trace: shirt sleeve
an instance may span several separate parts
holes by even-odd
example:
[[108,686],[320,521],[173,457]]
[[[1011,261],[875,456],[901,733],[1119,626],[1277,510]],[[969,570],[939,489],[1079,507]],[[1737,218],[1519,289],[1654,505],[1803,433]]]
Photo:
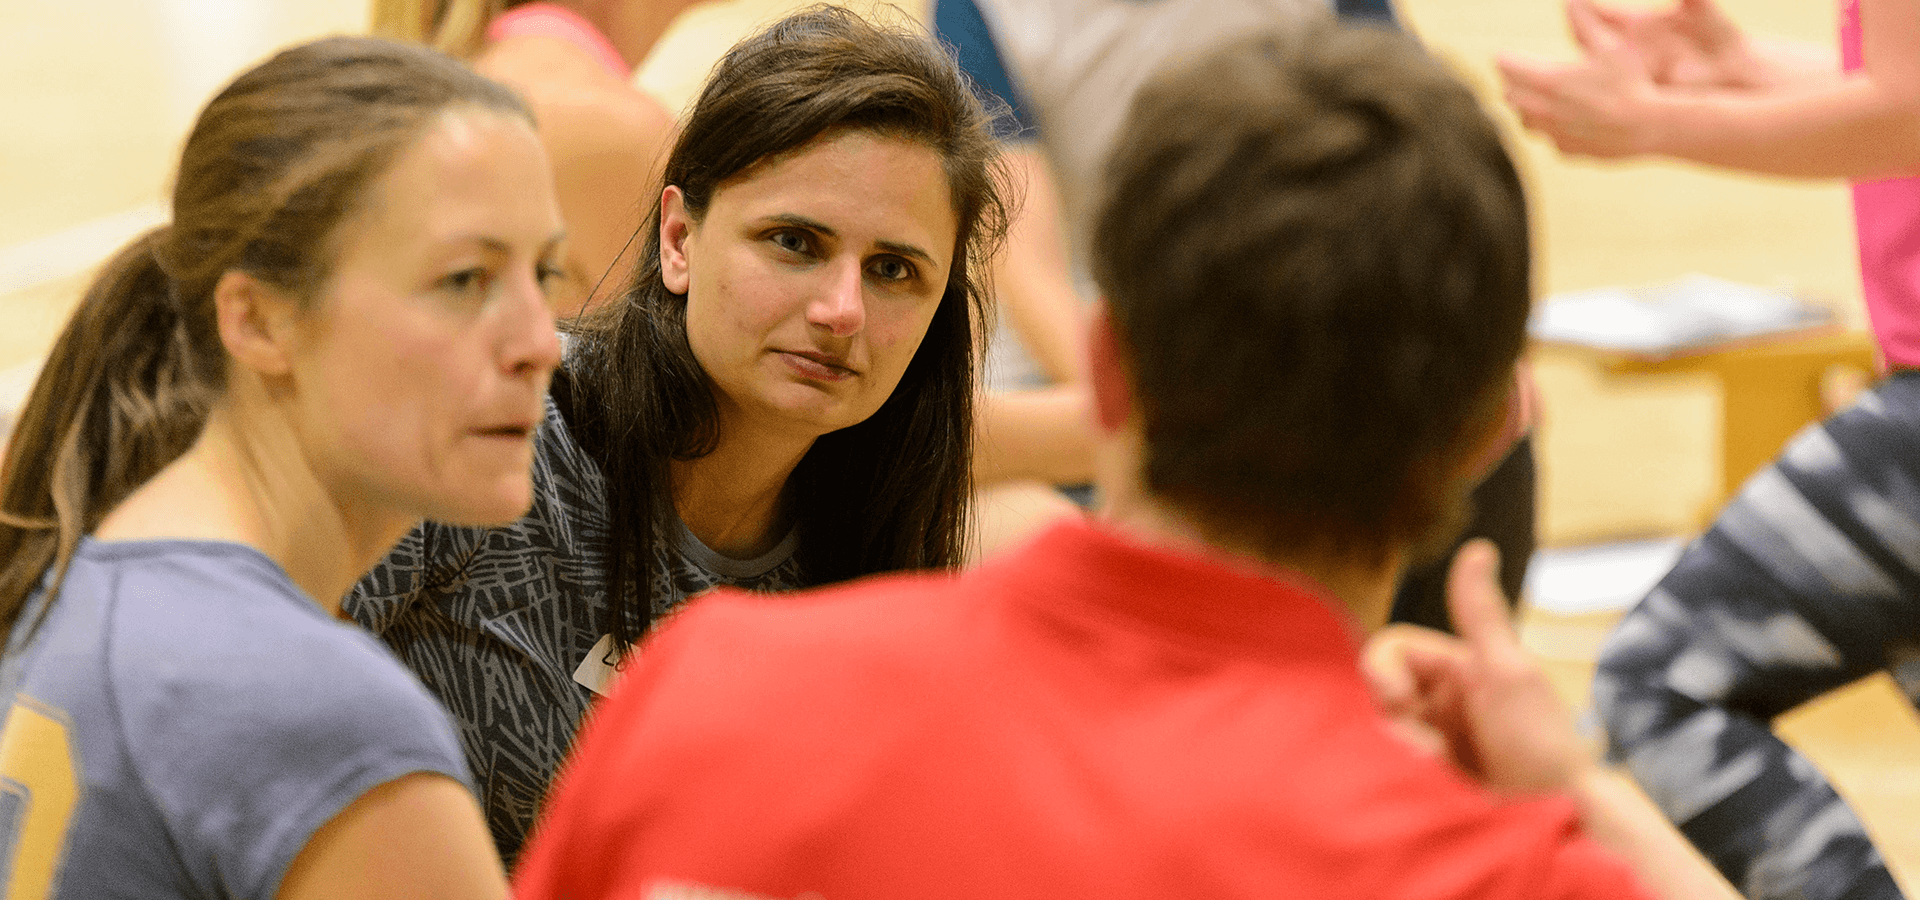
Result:
[[1004,105],[1005,115],[996,117],[994,135],[1004,140],[1030,140],[1038,137],[1038,120],[1030,103],[1008,70],[991,30],[975,0],[936,0],[933,11],[933,26],[936,37],[953,48],[959,65],[991,113]]
[[1398,22],[1390,0],[1336,0],[1335,5],[1336,12],[1340,17],[1370,20],[1397,26]]
[[1536,896],[1572,900],[1651,900],[1651,896],[1627,866],[1609,851],[1589,838],[1581,837],[1560,844],[1549,857],[1542,871],[1543,882]]
[[1920,377],[1898,377],[1865,396],[1857,406],[1799,434],[1775,463],[1755,476],[1655,589],[1621,623],[1603,649],[1594,681],[1595,702],[1608,726],[1611,755],[1628,766],[1650,795],[1737,888],[1756,900],[1898,898],[1901,894],[1857,816],[1815,767],[1772,733],[1771,719],[1808,700],[1887,667],[1920,645],[1920,456]]
[[[1445,851],[1471,865],[1478,864],[1504,877],[1465,891],[1449,891],[1436,884],[1430,892],[1416,892],[1414,896],[1545,898],[1556,900],[1652,900],[1628,864],[1589,836],[1581,826],[1572,800],[1561,796],[1545,796],[1532,799],[1497,801],[1490,815],[1499,821],[1499,826],[1487,829],[1479,841]],[[1460,879],[1454,884],[1473,884],[1472,879]]]
[[374,787],[417,772],[451,777],[471,790],[471,780],[447,715],[387,652],[366,635],[339,624],[322,622],[301,631],[277,630],[278,643],[235,640],[249,629],[212,629],[208,646],[178,656],[183,664],[171,667],[150,658],[127,660],[119,679],[139,678],[138,689],[122,689],[123,727],[132,757],[190,875],[213,896],[273,897],[290,864],[316,831]]

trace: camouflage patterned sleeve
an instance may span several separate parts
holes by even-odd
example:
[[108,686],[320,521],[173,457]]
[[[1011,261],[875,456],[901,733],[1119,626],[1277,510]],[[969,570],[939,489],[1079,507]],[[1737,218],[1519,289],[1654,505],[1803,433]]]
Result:
[[1774,464],[1754,477],[1654,590],[1621,623],[1603,649],[1594,681],[1595,703],[1608,728],[1611,750],[1694,843],[1749,897],[1816,900],[1896,898],[1902,896],[1857,816],[1813,765],[1772,734],[1771,719],[1808,700],[1882,669],[1891,670],[1910,699],[1920,695],[1920,680],[1896,664],[1920,644],[1920,376],[1899,375],[1869,393],[1854,407],[1798,435]]

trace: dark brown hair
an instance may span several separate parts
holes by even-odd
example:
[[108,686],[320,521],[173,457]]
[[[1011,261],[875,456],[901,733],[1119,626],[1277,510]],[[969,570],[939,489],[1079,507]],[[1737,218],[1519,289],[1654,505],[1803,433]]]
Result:
[[1410,39],[1390,29],[1327,22],[1244,40],[1154,81],[1139,95],[1118,141],[1094,235],[1095,275],[1111,306],[1145,428],[1144,485],[1216,534],[1265,550],[1379,563],[1391,550],[1424,544],[1454,523],[1464,506],[1469,446],[1490,430],[1508,395],[1530,305],[1528,224],[1521,183],[1495,128],[1466,87]]
[[227,271],[242,271],[297,298],[311,299],[330,273],[336,228],[392,160],[441,112],[466,105],[532,118],[507,90],[433,51],[367,38],[331,38],[288,49],[238,77],[203,109],[185,145],[173,194],[173,223],[142,236],[117,253],[89,286],[34,385],[0,467],[0,628],[12,629],[26,601],[52,572],[48,594],[55,593],[79,541],[130,493],[189,448],[224,389],[227,357],[215,324],[213,288]]
[[[797,512],[802,570],[809,583],[824,583],[884,570],[954,566],[962,560],[969,497],[975,337],[986,314],[985,261],[1006,231],[1000,164],[986,114],[946,51],[921,33],[875,25],[844,9],[817,7],[795,14],[735,46],[719,63],[686,121],[666,165],[663,182],[680,187],[693,217],[702,217],[717,190],[770,158],[797,151],[832,130],[863,129],[926,145],[942,157],[959,228],[947,287],[926,335],[892,395],[869,420],[818,438],[789,479],[789,505]],[[661,514],[670,508],[669,460],[699,458],[719,442],[713,388],[687,343],[685,296],[667,292],[661,280],[658,199],[637,239],[644,244],[632,284],[621,297],[572,327],[576,342],[556,383],[571,425],[605,474],[613,545],[608,575],[609,631],[624,648],[652,621],[651,551]]]

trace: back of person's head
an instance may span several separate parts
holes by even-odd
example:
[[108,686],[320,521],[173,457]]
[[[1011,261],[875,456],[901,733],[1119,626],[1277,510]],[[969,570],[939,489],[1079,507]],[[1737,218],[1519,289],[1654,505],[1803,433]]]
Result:
[[1378,564],[1391,552],[1439,539],[1457,523],[1471,479],[1468,460],[1499,424],[1531,301],[1528,228],[1521,183],[1495,128],[1468,90],[1446,68],[1398,31],[1328,22],[1240,41],[1186,67],[1164,73],[1138,95],[1113,157],[1093,240],[1095,274],[1110,306],[1144,436],[1143,487],[1197,521],[1212,536],[1263,549]]
[[49,568],[62,575],[75,547],[120,501],[190,447],[225,388],[229,361],[216,320],[214,289],[228,271],[239,271],[309,306],[331,271],[340,226],[392,160],[444,112],[469,106],[532,119],[511,93],[448,57],[420,48],[369,38],[330,38],[286,50],[238,77],[207,104],[186,141],[173,190],[171,223],[138,238],[111,259],[90,285],[43,367],[0,464],[0,628],[10,627]]
[[[975,333],[987,314],[986,262],[1006,232],[1002,169],[987,113],[944,48],[913,27],[877,24],[845,9],[822,6],[801,11],[736,45],[721,59],[684,123],[664,169],[663,184],[678,186],[695,221],[704,216],[717,190],[754,176],[761,166],[827,136],[855,129],[924,145],[941,156],[958,227],[952,265],[940,304],[922,343],[890,399],[866,422],[822,436],[792,477],[792,506],[800,511],[802,531],[832,537],[803,543],[801,558],[811,580],[829,581],[883,569],[952,566],[961,560],[969,484]],[[688,347],[685,296],[666,291],[661,278],[660,207],[656,196],[652,214],[636,238],[643,245],[631,286],[618,299],[575,327],[576,346],[566,372],[594,398],[576,407],[586,439],[607,471],[615,517],[645,518],[651,506],[641,496],[619,499],[637,485],[662,486],[666,461],[706,455],[719,439],[711,386]],[[613,633],[624,638],[636,633],[615,601]],[[636,520],[616,534],[645,534]],[[624,596],[623,578],[614,578],[614,597]],[[630,614],[644,627],[645,607]]]

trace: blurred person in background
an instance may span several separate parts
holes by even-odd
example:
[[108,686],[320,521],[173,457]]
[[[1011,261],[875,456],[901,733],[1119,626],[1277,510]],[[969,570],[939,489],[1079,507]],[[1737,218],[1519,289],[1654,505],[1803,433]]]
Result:
[[566,277],[559,300],[563,318],[616,295],[629,282],[639,248],[633,240],[645,218],[674,129],[674,113],[633,83],[634,74],[679,14],[699,0],[372,0],[372,21],[376,35],[422,43],[470,62],[478,71],[511,87],[533,108],[553,165],[560,203],[569,231]]
[[1847,409],[1799,434],[1776,461],[1751,479],[1649,595],[1624,618],[1600,655],[1594,699],[1607,724],[1611,751],[1730,880],[1753,898],[1812,900],[1896,898],[1902,895],[1861,822],[1818,769],[1772,733],[1770,721],[1800,704],[1878,671],[1891,671],[1910,699],[1920,702],[1920,682],[1904,674],[1920,644],[1920,365],[1920,41],[1920,7],[1904,0],[1845,0],[1840,5],[1840,57],[1822,48],[1748,36],[1711,0],[1685,0],[1661,9],[1624,11],[1575,0],[1566,8],[1582,57],[1570,64],[1511,58],[1500,61],[1509,100],[1524,122],[1568,154],[1609,158],[1666,157],[1776,176],[1851,180],[1865,302],[1888,376]]

